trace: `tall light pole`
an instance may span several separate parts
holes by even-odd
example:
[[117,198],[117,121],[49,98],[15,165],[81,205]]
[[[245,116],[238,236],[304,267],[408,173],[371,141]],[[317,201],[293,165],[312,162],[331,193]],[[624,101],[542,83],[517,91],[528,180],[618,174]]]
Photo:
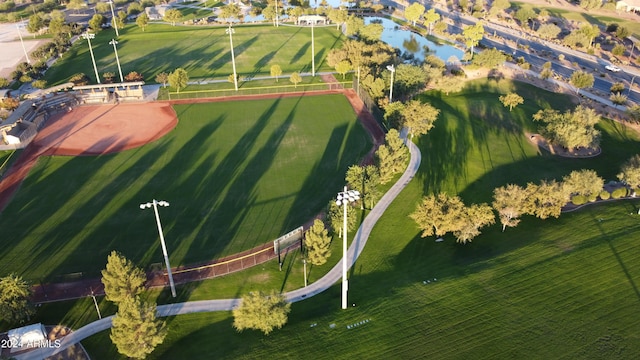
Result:
[[312,76],[315,76],[315,56],[314,37],[314,26],[315,20],[312,20],[311,25],[311,29],[312,45],[311,43],[312,51]]
[[91,44],[91,39],[95,39],[95,34],[86,32],[82,34],[83,39],[87,39],[90,51],[92,61],[96,78],[98,84],[100,84],[101,83],[97,69],[95,60]]
[[93,299],[94,304],[98,315],[100,320],[101,319],[102,319],[100,310],[98,305],[94,294],[93,289],[91,289],[91,295],[90,295]]
[[31,64],[30,63],[30,60],[24,44],[23,39],[21,35],[20,25],[16,24],[16,28],[17,28],[20,40],[23,50],[24,53],[26,58],[27,63]]
[[279,27],[278,18],[278,0],[275,0],[275,26],[278,27]]
[[342,288],[342,309],[347,309],[347,294],[348,290],[347,269],[347,205],[352,202],[358,200],[360,193],[355,190],[347,190],[347,186],[345,186],[343,191],[338,193],[336,203],[338,206],[343,205],[343,265]]
[[120,78],[122,84],[123,82],[124,84],[123,76],[120,64],[117,50],[116,46],[118,43],[119,42],[114,39],[113,39],[108,43],[112,45],[113,45],[114,50]]
[[390,104],[393,100],[392,96],[393,90],[394,77],[395,69],[394,65],[388,65],[387,68],[391,73],[390,85],[389,98],[389,102]]
[[627,96],[629,96],[634,82],[636,75],[634,75],[631,80],[631,82],[630,82],[628,91]]
[[238,91],[237,77],[236,70],[235,60],[233,43],[232,38],[232,34],[234,33],[234,29],[231,27],[231,23],[229,23],[229,27],[226,31],[227,34],[229,34],[230,40],[230,44],[232,59],[233,73],[234,81],[235,91]]
[[156,219],[159,234],[160,238],[168,276],[172,295],[175,299],[176,295],[175,285],[172,274],[166,247],[164,238],[157,207],[158,206],[168,207],[169,203],[165,201],[158,201],[154,199],[152,202],[148,203],[140,204],[140,208],[144,209],[153,207]]
[[114,28],[116,33],[116,37],[119,37],[118,27],[116,21],[115,13],[114,12],[113,2],[114,1],[110,0],[108,2],[110,5],[112,15],[112,19],[111,24],[112,22],[112,27]]

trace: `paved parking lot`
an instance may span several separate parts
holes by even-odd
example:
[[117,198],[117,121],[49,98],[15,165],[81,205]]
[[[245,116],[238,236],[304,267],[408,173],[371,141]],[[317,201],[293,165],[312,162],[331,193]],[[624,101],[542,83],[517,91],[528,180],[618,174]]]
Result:
[[[17,29],[16,24],[0,24],[0,47],[3,51],[0,51],[0,77],[8,78],[10,74],[15,68],[15,66],[21,62],[25,61],[24,51],[20,42]],[[34,40],[32,36],[23,29],[22,34],[26,51],[30,53],[32,51],[37,48],[44,40]]]

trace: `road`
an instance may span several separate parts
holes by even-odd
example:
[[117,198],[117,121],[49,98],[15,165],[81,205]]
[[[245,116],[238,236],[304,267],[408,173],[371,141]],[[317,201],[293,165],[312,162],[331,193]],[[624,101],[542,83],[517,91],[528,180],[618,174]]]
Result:
[[[348,249],[347,258],[348,269],[352,267],[364,248],[373,227],[391,203],[406,186],[416,174],[421,162],[421,154],[417,146],[410,141],[406,141],[411,155],[408,167],[399,179],[381,199],[363,221]],[[64,337],[58,348],[43,348],[14,356],[18,360],[40,360],[59,353],[70,346],[111,327],[113,316],[109,316],[86,325]],[[161,305],[157,307],[157,316],[162,317],[194,313],[218,311],[230,311],[240,304],[240,299],[207,300]],[[323,277],[310,285],[284,294],[288,302],[297,302],[307,299],[328,289],[341,279],[342,273],[342,261],[340,261]],[[327,306],[339,306],[337,298],[335,304]],[[403,131],[403,136],[406,140],[406,131]]]

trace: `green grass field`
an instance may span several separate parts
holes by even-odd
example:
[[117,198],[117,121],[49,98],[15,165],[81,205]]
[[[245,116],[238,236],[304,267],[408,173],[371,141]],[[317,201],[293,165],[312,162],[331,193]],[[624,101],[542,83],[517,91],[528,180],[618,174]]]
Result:
[[[135,25],[129,25],[119,33],[118,53],[124,75],[132,71],[141,72],[147,82],[153,83],[157,74],[163,72],[169,73],[180,67],[187,69],[190,79],[207,78],[217,78],[226,79],[232,70],[229,36],[225,33],[226,27],[200,26],[175,26],[156,24],[150,24],[144,32]],[[263,75],[269,76],[271,65],[279,64],[285,75],[296,71],[311,72],[311,34],[309,28],[282,26],[277,28],[270,25],[245,25],[234,27],[235,31],[233,38],[237,72],[240,77]],[[81,39],[58,61],[46,73],[45,78],[51,86],[65,82],[75,73],[82,72],[86,74],[94,81],[95,76],[87,42]],[[320,27],[315,29],[315,54],[316,71],[331,70],[325,61],[328,51],[342,42],[343,36],[333,27]],[[103,31],[98,33],[92,43],[99,75],[108,72],[118,73],[113,47],[109,43],[113,36],[113,32]]]
[[304,223],[321,211],[342,185],[345,171],[370,149],[369,137],[359,123],[346,98],[339,95],[270,100],[183,105],[175,106],[180,122],[172,132],[154,143],[118,154],[95,157],[49,157],[41,159],[31,172],[10,204],[0,216],[0,227],[13,230],[0,236],[0,273],[15,272],[36,282],[63,274],[82,272],[87,276],[97,276],[111,250],[118,250],[143,267],[162,261],[153,212],[140,210],[138,204],[154,199],[170,201],[171,207],[159,209],[173,266],[209,260],[248,249],[272,240]]
[[[640,320],[635,316],[640,298],[640,258],[638,202],[626,200],[590,206],[576,212],[564,214],[558,219],[541,220],[526,216],[517,228],[501,232],[498,224],[488,228],[469,245],[457,245],[451,235],[442,243],[435,243],[433,238],[420,239],[417,227],[408,217],[423,194],[441,190],[459,193],[467,203],[489,200],[493,188],[510,182],[523,183],[544,178],[559,178],[577,168],[591,168],[607,179],[611,179],[620,165],[630,156],[640,151],[639,136],[627,129],[607,121],[599,125],[603,133],[603,154],[593,159],[560,159],[539,151],[523,137],[522,131],[534,129],[529,116],[545,104],[566,109],[568,98],[520,84],[474,81],[464,93],[446,97],[435,91],[422,96],[443,111],[433,130],[418,141],[424,157],[419,174],[394,202],[376,226],[364,252],[351,271],[350,302],[357,305],[341,311],[339,284],[314,298],[294,304],[288,325],[266,337],[252,330],[239,334],[232,329],[230,313],[196,314],[167,319],[170,331],[166,340],[149,358],[229,359],[300,358],[310,355],[320,359],[351,358],[427,358],[450,359],[487,358],[607,358],[634,359],[640,351]],[[83,343],[95,359],[118,358],[106,331]],[[498,95],[509,90],[515,91],[525,98],[525,103],[510,113],[498,102]],[[223,278],[202,283],[190,293],[196,300],[227,280]],[[346,326],[371,318],[367,324],[348,330]]]

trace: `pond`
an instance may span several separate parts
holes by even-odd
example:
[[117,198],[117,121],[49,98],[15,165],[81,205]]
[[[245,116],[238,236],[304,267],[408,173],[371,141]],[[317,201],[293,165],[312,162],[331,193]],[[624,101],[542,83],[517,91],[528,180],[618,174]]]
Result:
[[364,17],[365,24],[369,24],[373,22],[379,22],[384,28],[381,38],[381,40],[395,48],[400,49],[402,53],[405,53],[418,60],[422,60],[426,57],[425,50],[427,50],[427,55],[434,54],[446,62],[452,57],[462,60],[463,55],[463,51],[450,45],[443,45],[437,44],[427,39],[420,35],[407,30],[400,29],[399,25],[388,19],[377,17]]

